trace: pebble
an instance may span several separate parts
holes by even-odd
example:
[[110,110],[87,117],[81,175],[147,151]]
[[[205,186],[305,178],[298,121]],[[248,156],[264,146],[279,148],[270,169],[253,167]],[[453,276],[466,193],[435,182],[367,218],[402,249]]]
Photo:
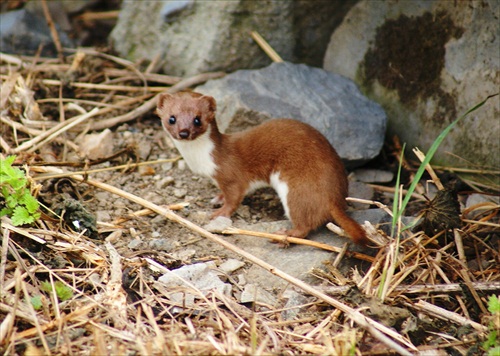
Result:
[[84,153],[87,158],[91,160],[95,160],[109,156],[113,153],[113,134],[110,129],[106,129],[100,133],[96,134],[88,134],[84,136],[80,144],[79,148],[82,153]]
[[186,162],[182,159],[177,162],[177,166],[179,170],[184,170],[188,167],[187,166]]
[[239,260],[235,259],[228,259],[228,260],[222,263],[219,267],[219,269],[227,274],[230,274],[245,265],[245,263]]
[[156,238],[152,240],[148,244],[150,249],[160,251],[171,251],[173,248],[172,243],[168,239],[162,238]]
[[207,212],[205,211],[195,210],[190,212],[189,217],[191,220],[198,224],[206,224],[209,222],[210,218],[210,214]]
[[374,169],[358,169],[354,171],[356,179],[359,181],[367,183],[388,183],[392,181],[394,177],[394,175],[392,172]]
[[161,168],[164,172],[169,171],[173,168],[173,162],[167,162],[162,164],[161,163]]
[[108,211],[104,211],[100,210],[96,212],[96,217],[97,221],[106,222],[111,220],[111,217],[109,212]]
[[171,185],[175,182],[175,180],[172,176],[168,176],[161,179],[156,183],[156,187],[159,189],[163,189]]
[[[355,198],[363,199],[368,200],[372,200],[374,196],[374,189],[368,185],[362,182],[354,181],[349,181],[349,196]],[[356,209],[369,209],[371,205],[362,203],[354,202],[348,202]]]
[[137,250],[141,248],[141,246],[143,243],[143,241],[138,239],[132,239],[127,246],[129,248],[133,250]]
[[156,173],[154,168],[151,166],[139,166],[138,171],[141,176],[151,176],[155,174]]
[[[217,275],[213,268],[215,267],[214,262],[208,262],[206,263],[198,263],[184,266],[180,268],[171,271],[158,278],[158,282],[162,283],[168,287],[185,286],[189,287],[193,286],[201,291],[205,295],[215,289],[220,293],[228,296],[231,295],[232,288],[230,284],[223,283]],[[186,291],[182,293],[178,293],[180,298],[184,299],[190,293]],[[177,293],[175,293],[170,295],[171,299]],[[190,300],[191,302],[195,300]]]
[[224,217],[220,216],[212,220],[207,224],[203,227],[208,231],[214,233],[221,233],[226,229],[232,226],[232,220],[226,217]]
[[183,198],[185,197],[187,193],[187,189],[183,188],[177,188],[173,190],[173,195],[177,198]]
[[240,302],[243,303],[254,302],[258,302],[272,306],[276,304],[277,300],[273,295],[257,285],[258,284],[247,284],[241,294],[240,298]]

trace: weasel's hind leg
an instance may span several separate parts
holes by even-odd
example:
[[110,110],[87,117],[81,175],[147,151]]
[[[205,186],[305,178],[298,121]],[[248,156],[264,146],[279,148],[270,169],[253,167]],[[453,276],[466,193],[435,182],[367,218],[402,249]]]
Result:
[[301,186],[295,189],[291,189],[288,195],[287,200],[289,208],[289,217],[293,225],[292,229],[287,231],[287,235],[301,238],[305,238],[312,231],[316,229],[327,221],[330,216],[330,212],[323,206],[318,203],[322,200],[321,197],[316,196],[308,189],[301,189]]

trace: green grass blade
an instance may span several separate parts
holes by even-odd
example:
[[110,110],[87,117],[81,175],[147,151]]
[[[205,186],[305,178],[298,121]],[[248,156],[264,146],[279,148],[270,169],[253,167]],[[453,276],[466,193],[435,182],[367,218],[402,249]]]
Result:
[[455,125],[460,121],[466,117],[471,113],[478,109],[486,103],[489,99],[498,95],[499,93],[489,96],[481,102],[470,109],[464,114],[458,118],[445,128],[436,139],[428,151],[426,156],[424,160],[417,171],[400,208],[397,214],[396,221],[401,216],[407,205],[413,193],[425,170],[426,165],[430,162],[438,148],[444,139]]

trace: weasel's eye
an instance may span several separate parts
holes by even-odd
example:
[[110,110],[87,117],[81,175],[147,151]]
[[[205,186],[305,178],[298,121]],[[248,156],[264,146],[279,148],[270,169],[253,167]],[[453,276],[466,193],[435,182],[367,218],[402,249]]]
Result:
[[176,123],[176,119],[175,116],[171,116],[169,119],[169,124],[174,125]]
[[201,124],[201,120],[199,116],[196,116],[193,121],[193,123],[194,125],[199,127],[200,125],[201,127],[202,122]]

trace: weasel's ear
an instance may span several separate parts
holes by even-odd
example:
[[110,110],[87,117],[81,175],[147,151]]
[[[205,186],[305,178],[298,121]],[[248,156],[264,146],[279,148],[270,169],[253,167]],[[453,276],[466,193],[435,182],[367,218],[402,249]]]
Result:
[[202,101],[205,103],[207,109],[212,112],[215,113],[216,109],[216,102],[214,98],[210,96],[206,95],[204,95],[198,99]]
[[168,104],[173,98],[173,95],[168,93],[163,93],[158,97],[157,108],[161,110],[161,109],[165,108]]

